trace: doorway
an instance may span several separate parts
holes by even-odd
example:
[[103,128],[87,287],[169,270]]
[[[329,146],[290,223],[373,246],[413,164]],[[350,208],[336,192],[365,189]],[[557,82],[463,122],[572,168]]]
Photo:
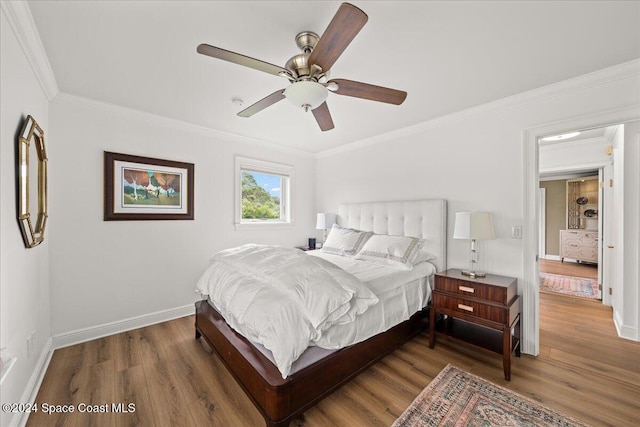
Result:
[[[606,127],[621,124],[631,124],[629,131],[624,132],[623,141],[636,136],[638,119],[637,110],[633,108],[623,108],[539,126],[524,130],[524,208],[523,247],[523,281],[522,285],[523,303],[523,318],[527,320],[523,325],[523,352],[536,356],[540,353],[539,330],[540,322],[539,315],[540,298],[538,288],[538,249],[539,237],[538,233],[539,181],[539,163],[538,142],[540,138],[549,135],[558,135],[571,129],[590,129]],[[604,245],[606,249],[601,255],[612,268],[603,271],[604,282],[613,285],[613,295],[610,300],[614,308],[614,321],[620,337],[633,336],[622,323],[618,317],[620,301],[626,290],[617,288],[624,270],[624,254],[627,243],[623,238],[621,218],[626,206],[619,197],[620,208],[614,210],[614,217],[604,225],[603,234],[613,237],[625,243],[613,250],[614,245],[606,241]],[[607,185],[612,182],[613,176],[605,176],[604,181]],[[625,158],[616,158],[616,163],[625,164]],[[613,192],[621,192],[622,186],[617,184]],[[622,184],[622,178],[617,176],[617,182]],[[604,203],[612,203],[611,197]],[[629,244],[633,249],[633,242],[629,240]],[[603,297],[607,297],[606,288]],[[603,243],[601,238],[600,242],[601,248]]]
[[614,147],[619,145],[619,141],[624,131],[624,125],[610,125],[596,128],[570,130],[557,134],[538,138],[537,145],[538,154],[539,222],[540,241],[538,253],[540,258],[538,266],[539,290],[543,292],[555,292],[570,296],[602,301],[606,305],[611,305],[608,280],[612,275],[603,273],[610,268],[603,244],[605,240],[611,241],[614,199],[612,185],[606,185],[607,178],[614,176]]
[[[558,147],[540,140],[539,198],[540,202],[539,219],[539,292],[547,292],[608,303],[602,296],[603,284],[601,246],[603,224],[606,223],[604,204],[604,166],[596,170],[587,168],[582,170],[580,164],[570,164],[581,156],[569,155],[571,151],[585,152],[589,145],[595,146],[592,153],[606,152],[597,148],[611,147],[611,141],[605,138],[612,134],[603,129],[587,132],[573,132],[576,136],[569,140],[561,142],[572,146]],[[558,170],[557,166],[559,162],[554,158],[561,154],[570,169]],[[590,160],[610,163],[606,167],[612,167],[612,159],[601,158],[592,154]],[[549,170],[551,159],[556,167]]]

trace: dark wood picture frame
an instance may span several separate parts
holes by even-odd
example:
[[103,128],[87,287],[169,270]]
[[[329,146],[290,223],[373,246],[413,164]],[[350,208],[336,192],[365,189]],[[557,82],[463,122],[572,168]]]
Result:
[[[104,151],[104,221],[131,220],[194,220],[194,164]],[[180,175],[177,184],[178,192],[167,184],[167,189],[158,185],[156,197],[160,199],[162,191],[168,194],[179,193],[180,200],[177,206],[170,205],[150,204],[135,206],[123,202],[124,187],[122,182],[125,178],[120,175],[120,170],[116,165],[120,166],[126,164],[130,167],[122,166],[123,170],[136,170],[144,175],[144,171],[148,172],[148,181],[155,175],[159,177],[165,175]],[[149,198],[148,189],[143,193],[145,200]],[[137,198],[137,191],[134,185],[134,194]]]

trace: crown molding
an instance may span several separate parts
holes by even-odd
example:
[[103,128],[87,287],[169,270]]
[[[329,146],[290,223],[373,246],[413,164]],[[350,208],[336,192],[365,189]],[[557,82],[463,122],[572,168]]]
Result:
[[[75,97],[84,101],[110,106],[112,110],[121,109],[142,115],[148,120],[171,127],[219,137],[223,137],[246,143],[268,145],[277,150],[299,154],[308,155],[318,158],[328,157],[409,136],[431,129],[453,124],[483,113],[510,108],[562,96],[624,79],[640,77],[640,58],[631,61],[507,97],[436,118],[410,126],[352,142],[342,146],[314,153],[308,151],[285,147],[281,145],[247,137],[153,114],[79,97]],[[15,1],[2,0],[0,5],[46,97],[51,101],[60,93],[52,68],[45,51],[27,2],[23,0]]]
[[4,1],[0,2],[0,6],[8,21],[45,95],[49,101],[53,100],[59,92],[58,86],[52,68],[50,64],[27,2],[22,1]]
[[163,126],[169,128],[202,135],[227,141],[255,145],[262,147],[268,147],[274,150],[300,156],[313,158],[313,153],[306,151],[280,145],[269,142],[215,129],[192,123],[159,115],[152,113],[115,104],[61,92],[57,97],[55,102],[74,104],[83,108],[87,107],[137,121],[148,123],[155,126]]
[[397,130],[360,140],[338,147],[316,153],[315,158],[323,158],[363,148],[423,132],[427,130],[457,123],[471,117],[484,113],[512,108],[578,92],[620,80],[640,77],[640,58],[631,61],[534,89],[486,103]]

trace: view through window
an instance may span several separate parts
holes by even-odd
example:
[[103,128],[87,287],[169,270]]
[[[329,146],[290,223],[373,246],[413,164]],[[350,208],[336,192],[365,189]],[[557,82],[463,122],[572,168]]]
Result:
[[281,201],[283,187],[287,188],[285,182],[288,178],[279,175],[247,170],[242,170],[242,220],[276,220],[281,221],[285,219]]
[[259,227],[269,227],[293,224],[293,211],[292,207],[293,193],[294,170],[292,166],[237,156],[236,160],[235,219],[236,229]]

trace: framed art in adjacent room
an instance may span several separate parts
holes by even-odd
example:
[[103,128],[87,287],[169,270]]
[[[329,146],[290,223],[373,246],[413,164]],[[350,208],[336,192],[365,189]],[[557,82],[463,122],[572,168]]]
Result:
[[194,164],[104,151],[104,221],[121,220],[194,220]]

